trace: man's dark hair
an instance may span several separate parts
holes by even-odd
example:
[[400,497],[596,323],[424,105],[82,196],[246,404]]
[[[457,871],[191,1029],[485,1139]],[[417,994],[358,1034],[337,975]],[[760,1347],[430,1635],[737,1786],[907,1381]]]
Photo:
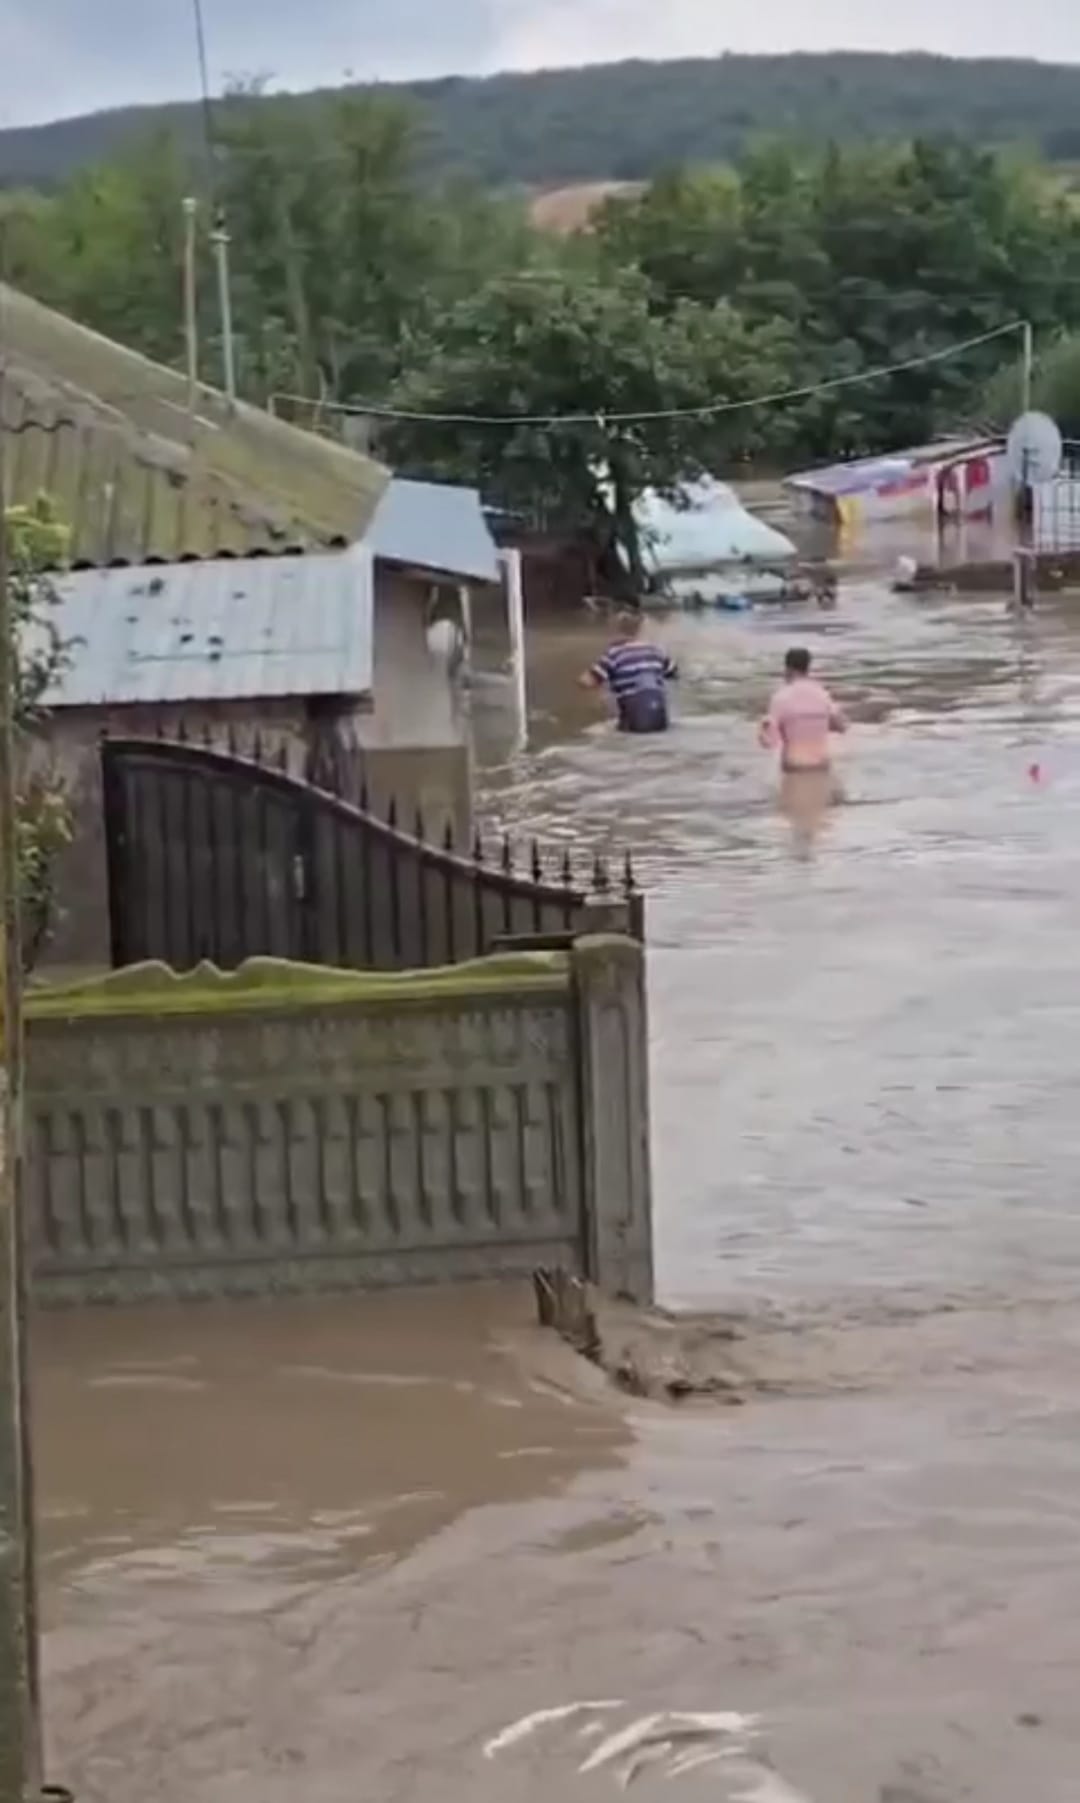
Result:
[[812,665],[812,657],[810,651],[804,648],[794,648],[788,651],[785,662],[785,668],[788,675],[795,677],[805,677],[809,675]]

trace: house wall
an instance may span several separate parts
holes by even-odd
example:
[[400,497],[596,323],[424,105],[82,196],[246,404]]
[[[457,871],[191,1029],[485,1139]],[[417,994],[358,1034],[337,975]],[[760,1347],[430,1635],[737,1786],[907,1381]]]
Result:
[[66,783],[74,836],[55,864],[58,922],[41,961],[52,968],[96,969],[108,966],[110,952],[106,857],[100,754],[101,736],[176,737],[182,729],[195,743],[204,737],[223,748],[231,735],[243,753],[259,738],[266,755],[275,756],[285,747],[297,772],[308,750],[328,733],[361,754],[358,776],[366,782],[373,809],[385,816],[394,801],[402,827],[409,831],[419,809],[432,835],[440,837],[449,821],[458,845],[468,845],[472,823],[472,789],[467,710],[459,682],[429,650],[426,635],[433,595],[440,610],[460,615],[458,592],[381,565],[376,576],[374,668],[374,706],[340,711],[315,721],[304,698],[57,710],[44,727],[31,758],[35,767],[55,770]]
[[356,739],[362,750],[373,803],[384,812],[392,796],[405,826],[419,807],[432,832],[439,835],[449,820],[459,844],[467,844],[471,826],[472,790],[467,707],[460,683],[428,648],[427,630],[434,598],[439,611],[461,619],[458,590],[437,587],[429,580],[380,564],[376,571],[374,670],[374,707],[370,714],[355,721]]

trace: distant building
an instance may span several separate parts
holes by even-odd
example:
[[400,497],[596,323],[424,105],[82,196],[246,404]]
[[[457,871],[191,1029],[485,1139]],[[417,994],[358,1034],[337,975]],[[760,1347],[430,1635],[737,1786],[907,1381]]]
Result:
[[783,485],[809,514],[845,532],[870,522],[922,515],[931,519],[969,519],[987,515],[1010,491],[1003,442],[999,439],[948,440],[887,456],[857,459],[788,477]]

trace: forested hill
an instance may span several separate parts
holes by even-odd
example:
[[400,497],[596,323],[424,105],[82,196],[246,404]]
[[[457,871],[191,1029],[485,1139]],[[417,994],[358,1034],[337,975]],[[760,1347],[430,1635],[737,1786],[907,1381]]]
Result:
[[[586,179],[641,179],[676,163],[727,159],[755,136],[782,133],[818,142],[952,133],[978,142],[1028,144],[1055,160],[1080,159],[1080,68],[1001,60],[965,61],[928,56],[837,53],[820,55],[739,56],[658,63],[634,62],[477,79],[456,77],[381,90],[412,98],[421,113],[426,154],[434,168],[458,170],[486,184],[553,185]],[[201,121],[196,106],[129,109],[0,133],[0,183],[47,186],[110,154],[134,135],[167,126],[194,140]]]

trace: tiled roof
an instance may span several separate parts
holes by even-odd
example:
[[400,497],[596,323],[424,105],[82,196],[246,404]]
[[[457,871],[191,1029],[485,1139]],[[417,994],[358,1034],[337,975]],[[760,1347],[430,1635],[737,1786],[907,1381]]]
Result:
[[326,695],[365,696],[371,692],[373,677],[373,591],[371,554],[361,546],[338,552],[76,571],[53,579],[58,605],[51,621],[68,650],[68,666],[44,701],[50,708]]
[[232,409],[217,391],[202,388],[197,418],[188,416],[186,379],[0,285],[0,422],[5,433],[8,500],[30,502],[48,492],[72,535],[71,557],[76,563],[175,557],[355,541],[365,531],[389,477],[381,465],[333,441],[306,432],[242,402]]

